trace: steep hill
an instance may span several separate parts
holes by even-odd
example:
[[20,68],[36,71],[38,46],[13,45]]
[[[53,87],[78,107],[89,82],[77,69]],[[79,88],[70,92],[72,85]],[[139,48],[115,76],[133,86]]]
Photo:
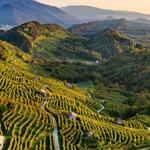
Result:
[[38,70],[34,70],[30,64],[21,62],[20,60],[13,63],[8,63],[4,61],[0,60],[0,68],[1,72],[0,77],[0,124],[0,134],[5,140],[4,149],[14,149],[18,150],[23,149],[48,149],[52,150],[60,148],[64,150],[68,149],[72,150],[77,149],[109,149],[111,147],[115,149],[136,149],[150,146],[150,134],[145,123],[134,119],[132,120],[123,120],[117,121],[113,118],[99,113],[98,110],[101,110],[101,106],[98,101],[87,94],[87,91],[63,82],[49,78],[44,77],[38,74]]
[[136,50],[134,46],[134,43],[130,40],[122,36],[117,32],[111,29],[107,29],[105,30],[100,32],[90,37],[90,39],[87,46],[89,50],[90,49],[93,49],[101,53],[102,57],[105,58],[112,57],[110,56],[116,55],[127,54],[131,53]]
[[0,15],[1,13],[0,20],[0,24],[4,25],[6,24],[11,25],[15,25],[25,23],[25,22],[34,20],[38,21],[42,23],[56,23],[64,26],[68,26],[76,22],[77,20],[76,18],[70,15],[62,10],[58,8],[53,6],[45,5],[36,1],[32,0],[7,0],[9,1],[2,0],[0,4]]
[[[12,29],[7,31],[3,34],[1,34],[0,38],[6,40],[11,43],[17,46],[21,49],[25,51],[25,52],[29,52],[33,47],[35,41],[39,38],[53,37],[53,33],[57,33],[57,31],[64,36],[67,36],[68,34],[67,30],[64,29],[60,26],[55,24],[51,24],[43,25],[38,22],[34,21],[28,23],[26,23],[22,25],[16,27]],[[58,36],[59,38],[59,35]]]
[[22,50],[21,50],[9,43],[5,41],[1,41],[0,39],[0,59],[3,60],[7,62],[12,62],[16,60],[14,59],[21,58],[21,60],[27,62],[31,62],[32,60],[31,56],[29,56],[29,55],[22,52]]
[[48,61],[56,59],[59,61],[59,60],[78,61],[93,61],[98,60],[102,58],[106,58],[116,54],[124,54],[127,52],[131,52],[131,51],[136,49],[136,45],[133,42],[119,34],[118,32],[114,31],[111,29],[107,29],[96,34],[89,35],[86,37],[76,36],[67,30],[60,26],[55,24],[41,24],[37,22],[33,21],[21,25],[7,31],[0,35],[0,39],[5,40],[15,45],[19,48],[23,50],[24,52],[29,53],[35,58],[39,58],[40,60],[44,60]]

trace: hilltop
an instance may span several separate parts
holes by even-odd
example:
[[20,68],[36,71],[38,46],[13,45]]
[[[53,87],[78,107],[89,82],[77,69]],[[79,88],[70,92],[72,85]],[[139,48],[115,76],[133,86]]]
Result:
[[128,54],[131,53],[136,50],[134,46],[134,43],[129,39],[122,36],[117,32],[111,29],[107,29],[98,33],[93,36],[91,36],[89,41],[88,44],[89,49],[95,49],[95,50],[100,52],[103,58],[107,58],[114,55]]
[[137,43],[141,44],[146,48],[150,48],[150,44],[149,40],[150,34],[150,25],[145,20],[140,22],[141,21],[135,20],[130,21],[128,20],[123,18],[121,19],[106,20],[100,21],[95,21],[81,24],[73,25],[73,26],[69,28],[69,31],[74,34],[79,35],[85,36],[88,35],[92,35],[102,31],[108,28],[110,28],[120,33],[126,37],[127,37],[133,41]]
[[135,44],[129,39],[124,37],[117,32],[109,28],[98,33],[97,34],[89,35],[85,37],[80,36],[76,36],[66,29],[56,24],[40,24],[39,22],[33,21],[32,21],[13,28],[7,31],[6,31],[0,35],[0,39],[5,40],[15,45],[22,50],[27,53],[31,54],[34,58],[38,58],[42,60],[48,60],[48,58],[61,60],[65,60],[64,59],[73,61],[74,60],[92,61],[97,59],[98,60],[102,58],[106,58],[111,56],[117,54],[125,53],[124,48],[127,52],[134,51],[136,48],[136,44]]
[[67,31],[60,26],[55,24],[51,24],[43,25],[38,22],[34,21],[33,21],[21,25],[11,29],[5,32],[0,37],[3,39],[8,41],[22,49],[23,51],[28,52],[33,48],[32,46],[35,41],[39,38],[43,36],[43,38],[49,37],[53,37],[53,33],[57,33],[55,32],[60,31],[60,34],[65,35],[63,36],[67,35]]
[[[84,46],[82,43],[82,38],[74,36],[74,35],[67,30],[60,26],[56,24],[40,24],[39,22],[33,21],[21,25],[11,29],[7,31],[0,35],[0,39],[5,40],[15,45],[19,48],[23,50],[23,51],[32,55],[33,57],[46,60],[50,58],[54,59],[56,57],[60,56],[59,60],[60,59],[62,59],[73,56],[72,57],[72,59],[80,57],[86,57],[86,58],[90,57],[87,50],[84,51]],[[82,55],[80,56],[80,53],[83,53],[83,56]],[[78,48],[78,51],[75,50]]]

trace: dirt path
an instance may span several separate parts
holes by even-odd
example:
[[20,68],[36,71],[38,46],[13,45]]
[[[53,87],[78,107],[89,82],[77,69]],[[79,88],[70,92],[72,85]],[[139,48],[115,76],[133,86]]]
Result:
[[[60,150],[59,140],[58,136],[59,138],[58,133],[58,128],[57,123],[55,118],[55,127],[53,133],[54,138],[55,142],[56,150]],[[48,101],[48,95],[47,94],[43,94],[45,95],[45,100],[42,106],[41,105],[42,109],[45,109],[46,105]]]
[[56,146],[56,150],[60,150],[59,140],[58,135],[58,128],[56,120],[55,121],[55,127],[53,133],[53,134],[55,141]]
[[99,113],[106,108],[104,106],[104,105],[101,104],[101,108],[96,112]]

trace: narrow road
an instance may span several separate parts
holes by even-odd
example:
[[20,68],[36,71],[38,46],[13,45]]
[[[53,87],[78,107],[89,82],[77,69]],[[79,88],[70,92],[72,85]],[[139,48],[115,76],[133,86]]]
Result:
[[104,109],[106,108],[101,104],[101,108],[96,112],[99,113]]
[[56,147],[56,150],[60,150],[59,140],[58,135],[58,128],[56,120],[55,121],[55,126],[53,134],[55,141],[56,146],[55,144]]
[[[55,142],[56,150],[60,150],[59,140],[58,135],[58,128],[57,123],[55,118],[54,117],[55,121],[55,127],[53,133],[54,138]],[[48,95],[46,93],[42,93],[45,95],[45,100],[42,106],[41,105],[42,109],[45,109],[46,105],[48,101]],[[44,90],[44,92],[45,92],[45,91]]]
[[90,93],[88,91],[87,94],[90,99],[92,99],[92,97]]
[[46,93],[45,98],[45,100],[42,106],[42,109],[44,109],[48,101],[48,97]]
[[[98,113],[102,112],[101,111],[105,109],[104,105],[102,104],[101,103],[105,101],[106,100],[100,100],[100,101],[101,108],[96,112]],[[91,100],[92,97],[90,93],[88,91],[87,93],[88,96]]]

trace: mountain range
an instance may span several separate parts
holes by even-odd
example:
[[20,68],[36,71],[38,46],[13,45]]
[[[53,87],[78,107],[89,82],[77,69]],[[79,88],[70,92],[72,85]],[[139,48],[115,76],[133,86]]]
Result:
[[136,13],[137,12],[118,11],[110,10],[87,6],[69,6],[61,8],[56,7],[44,4],[41,3],[33,0],[1,0],[0,5],[0,25],[16,25],[35,20],[35,21],[39,21],[41,23],[56,23],[65,27],[69,27],[74,24],[82,23],[91,21],[108,20],[112,20],[116,19],[125,18],[130,20],[134,20],[137,22],[144,23],[142,22],[149,24],[150,22],[150,15],[146,14]]
[[101,20],[112,19],[112,18],[115,19],[125,18],[129,20],[131,20],[139,18],[143,18],[149,20],[150,20],[150,15],[148,14],[144,14],[135,12],[123,11],[113,10],[103,9],[95,7],[87,6],[69,6],[61,8],[68,13],[74,16],[83,22],[83,21],[85,22]]
[[5,24],[12,25],[20,24],[28,21],[35,20],[39,21],[42,23],[56,23],[61,25],[66,26],[70,25],[78,21],[77,20],[77,19],[69,14],[60,9],[56,7],[43,4],[36,1],[30,0],[12,0],[4,1],[6,0],[1,0],[0,5],[0,24],[5,25]]

